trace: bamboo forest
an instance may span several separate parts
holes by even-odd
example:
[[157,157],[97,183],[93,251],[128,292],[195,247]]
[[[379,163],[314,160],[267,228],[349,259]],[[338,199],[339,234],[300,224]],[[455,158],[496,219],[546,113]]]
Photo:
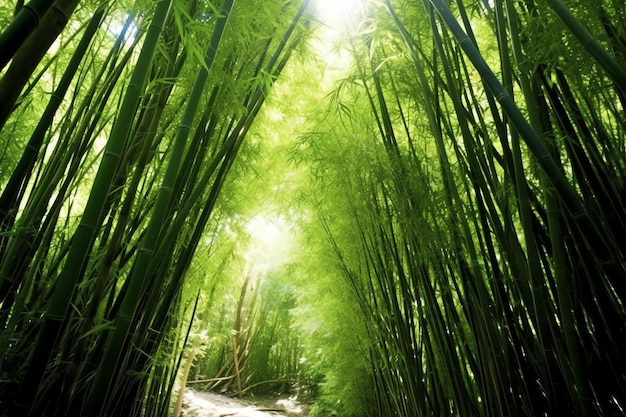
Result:
[[238,417],[301,416],[318,417],[562,417],[626,416],[626,2],[619,0],[4,0],[0,1],[0,417]]

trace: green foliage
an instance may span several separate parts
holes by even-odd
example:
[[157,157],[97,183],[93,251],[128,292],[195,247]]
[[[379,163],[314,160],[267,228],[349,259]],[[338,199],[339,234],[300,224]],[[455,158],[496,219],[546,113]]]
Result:
[[[258,39],[237,34],[238,27],[230,24],[225,31],[215,31],[213,21],[197,25],[191,21],[206,8],[177,1],[178,7],[189,6],[183,34],[163,5],[160,24],[143,5],[128,14],[126,30],[132,34],[134,27],[143,27],[148,33],[124,37],[116,21],[127,11],[125,3],[106,11],[104,23],[109,28],[98,32],[84,57],[75,50],[83,22],[91,16],[93,4],[87,2],[68,25],[73,36],[61,39],[63,46],[42,59],[42,70],[24,93],[24,102],[44,98],[37,81],[49,91],[56,89],[61,73],[72,56],[81,64],[67,72],[70,82],[67,97],[46,116],[39,142],[29,150],[36,159],[7,186],[1,219],[0,270],[2,337],[2,374],[7,382],[0,390],[2,409],[25,415],[81,414],[87,409],[94,415],[162,415],[167,411],[189,321],[194,316],[190,311],[199,284],[217,288],[221,264],[230,252],[226,238],[216,238],[216,231],[227,233],[228,204],[217,205],[218,196],[244,138],[272,83],[259,85],[255,80],[262,71],[277,78],[293,47],[291,35],[297,34],[297,4],[279,5],[281,18],[256,28]],[[192,49],[214,33],[223,43],[208,42],[216,60],[206,63],[204,74],[207,85],[205,94],[191,93],[191,81],[201,69]],[[197,248],[208,249],[215,257],[212,275],[200,273],[191,261]],[[9,150],[4,161],[14,165],[33,127],[23,123],[14,150]],[[197,94],[197,104],[180,123],[181,139],[173,140],[181,104],[191,95]],[[38,119],[44,107],[20,106],[12,115]],[[196,288],[184,286],[188,270]],[[234,17],[250,9],[243,6],[233,11]],[[12,119],[2,132],[8,141]]]
[[[374,30],[353,40],[351,48],[356,70],[331,93],[330,109],[299,146],[299,157],[308,165],[321,191],[315,206],[334,246],[340,267],[356,298],[370,340],[371,392],[378,405],[367,410],[374,415],[509,415],[512,409],[525,415],[560,413],[592,415],[591,407],[609,415],[617,409],[604,393],[590,397],[605,381],[589,374],[590,359],[582,359],[581,350],[589,353],[592,346],[571,336],[596,333],[582,317],[592,311],[622,318],[620,283],[610,277],[623,276],[620,232],[613,234],[614,207],[621,207],[621,177],[622,158],[620,152],[602,152],[602,157],[592,149],[617,146],[618,135],[593,135],[591,125],[604,132],[613,131],[621,116],[609,110],[621,97],[619,86],[607,93],[607,101],[595,102],[586,91],[588,81],[610,83],[601,70],[563,65],[563,55],[580,60],[580,46],[569,42],[557,50],[542,50],[544,62],[535,66],[527,61],[540,55],[531,52],[560,31],[543,19],[546,9],[529,3],[521,12],[510,2],[491,11],[477,7],[467,11],[457,2],[457,17],[450,15],[444,2],[423,2],[431,27],[410,4],[386,2],[393,19],[379,13]],[[594,361],[621,367],[623,357],[609,341],[620,339],[623,319],[605,321],[598,316],[598,328],[606,329],[607,350]],[[597,208],[600,182],[614,190],[600,192],[611,203]],[[592,187],[588,182],[595,168],[602,178]],[[518,13],[528,34],[516,32]],[[519,144],[522,135],[536,160]],[[582,288],[593,288],[594,296],[583,297]],[[607,111],[603,122],[591,115]],[[531,24],[545,25],[546,31],[532,29]],[[544,78],[546,71],[556,77],[552,82]],[[605,285],[617,291],[611,295],[602,289]],[[499,56],[492,52],[496,35]],[[522,78],[516,86],[512,72]],[[528,111],[530,124],[520,116]],[[598,288],[597,273],[605,280]],[[456,31],[456,40],[446,29]]]
[[310,379],[315,385],[315,402],[310,415],[315,416],[360,416],[371,415],[376,408],[373,392],[369,346],[372,342],[368,337],[363,315],[358,306],[350,288],[338,272],[339,265],[334,262],[318,262],[319,259],[332,259],[333,253],[324,237],[324,231],[312,224],[307,227],[310,234],[305,240],[310,252],[300,266],[307,274],[300,277],[300,284],[303,289],[298,301],[296,326],[306,343],[304,354]]
[[[313,416],[384,416],[619,415],[624,407],[625,257],[626,238],[623,62],[626,55],[623,2],[504,1],[500,2],[388,1],[363,4],[361,21],[332,36],[301,9],[302,2],[213,2],[177,0],[161,8],[162,31],[152,12],[153,2],[111,3],[92,21],[93,37],[86,30],[99,2],[60,2],[72,18],[48,54],[36,50],[58,34],[42,30],[37,47],[24,43],[0,81],[0,102],[7,111],[0,124],[0,326],[0,415],[168,415],[177,383],[242,393],[289,389],[314,397]],[[2,5],[0,21],[12,21],[12,5]]]

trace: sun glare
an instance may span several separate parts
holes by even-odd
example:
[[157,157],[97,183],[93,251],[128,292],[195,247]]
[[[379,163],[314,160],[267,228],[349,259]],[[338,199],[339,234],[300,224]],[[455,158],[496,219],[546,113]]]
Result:
[[314,0],[313,5],[314,15],[324,24],[335,29],[341,30],[349,26],[350,22],[356,18],[360,14],[361,0]]
[[258,215],[249,220],[246,226],[246,230],[252,237],[250,246],[246,254],[247,261],[255,267],[252,268],[259,272],[265,272],[279,266],[288,260],[290,250],[294,247],[294,238],[290,230],[292,226],[286,219],[281,216],[272,216]]
[[311,45],[312,49],[326,62],[327,66],[324,72],[325,81],[331,82],[337,73],[339,78],[343,77],[352,60],[351,55],[346,48],[347,38],[354,36],[358,32],[366,13],[366,5],[369,0],[312,0],[312,18],[320,23],[317,34],[317,38],[313,38]]
[[123,16],[116,16],[109,24],[107,28],[107,32],[116,39],[124,32],[124,41],[129,43],[133,41],[137,37],[139,33],[139,29],[133,21],[128,22],[130,18],[128,12]]

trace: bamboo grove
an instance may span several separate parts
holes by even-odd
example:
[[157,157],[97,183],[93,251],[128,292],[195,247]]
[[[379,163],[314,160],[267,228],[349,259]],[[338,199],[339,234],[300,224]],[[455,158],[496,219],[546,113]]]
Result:
[[[558,1],[443,2],[443,1],[369,3],[369,18],[349,37],[353,72],[332,92],[329,117],[335,123],[319,123],[302,141],[301,159],[316,167],[314,181],[320,185],[320,195],[346,196],[319,202],[321,219],[366,323],[368,344],[361,347],[361,354],[368,357],[372,400],[366,408],[374,415],[419,416],[624,415],[625,277],[624,132],[624,82],[625,56],[623,2],[571,2],[570,8]],[[329,134],[337,143],[309,147]]]
[[[228,0],[222,3],[167,1],[122,4],[118,2],[59,1],[36,2],[19,8],[1,38],[3,64],[10,62],[1,79],[3,142],[9,150],[4,154],[0,254],[2,385],[0,400],[5,415],[168,415],[172,390],[189,324],[180,321],[194,309],[194,301],[181,298],[181,290],[195,250],[204,244],[204,231],[214,211],[218,197],[240,147],[267,94],[304,32],[300,21],[305,5],[288,2],[255,7],[251,2]],[[53,85],[54,92],[39,91],[37,100],[48,99],[44,112],[35,116],[31,110],[38,82]],[[55,55],[44,54],[55,41],[60,42]]]
[[[357,21],[347,24],[339,48],[349,67],[340,79],[326,80],[311,37],[319,27],[306,2],[233,0],[142,0],[132,3],[89,0],[33,0],[26,5],[0,6],[0,185],[0,414],[8,416],[177,416],[176,381],[180,376],[213,389],[246,391],[261,383],[301,378],[321,387],[311,416],[621,416],[626,406],[626,206],[626,18],[624,1],[489,0],[360,1]],[[232,185],[240,161],[244,172],[268,166],[246,155],[246,137],[262,129],[258,122],[273,126],[290,149],[283,168],[299,172],[301,190],[295,198],[308,239],[296,263],[268,277],[264,286],[231,262],[228,235],[238,219]],[[213,271],[241,271],[243,282],[227,276],[234,303],[219,302]],[[289,92],[270,103],[287,115],[283,126],[260,116],[280,83]],[[208,347],[195,334],[200,322],[221,342]]]

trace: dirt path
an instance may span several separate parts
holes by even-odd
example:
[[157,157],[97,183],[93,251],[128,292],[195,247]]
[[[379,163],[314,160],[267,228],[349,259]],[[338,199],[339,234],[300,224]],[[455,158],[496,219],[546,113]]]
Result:
[[200,392],[187,390],[184,395],[183,406],[181,417],[265,417],[288,416],[306,416],[305,411],[303,407],[296,402],[294,398],[278,399],[274,404],[266,405],[260,405],[244,399],[232,398],[217,394],[208,392]]

